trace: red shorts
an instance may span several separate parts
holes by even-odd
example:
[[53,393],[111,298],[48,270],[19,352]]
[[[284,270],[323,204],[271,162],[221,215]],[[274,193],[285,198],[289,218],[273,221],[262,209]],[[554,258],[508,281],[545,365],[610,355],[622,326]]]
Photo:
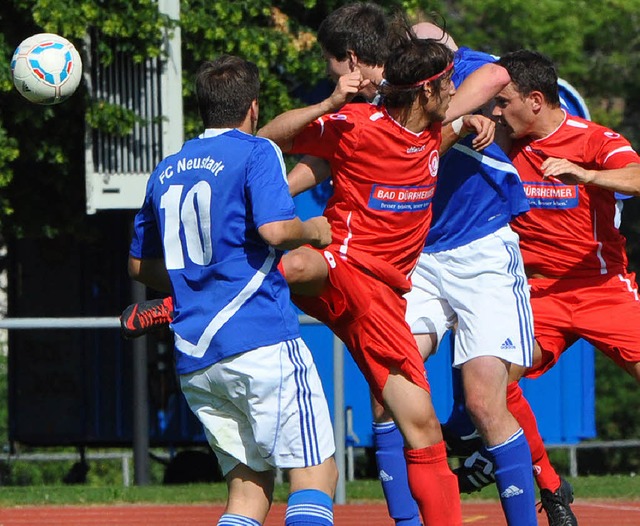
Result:
[[337,252],[325,249],[317,251],[325,257],[329,271],[329,278],[321,294],[315,297],[292,295],[293,302],[306,313],[324,323],[344,342],[367,381],[374,396],[382,404],[382,391],[386,383],[390,370],[400,372],[418,386],[430,391],[424,364],[409,326],[405,320],[406,303],[402,294],[360,268],[340,258]]
[[542,361],[533,367],[526,373],[526,377],[537,377],[552,367],[567,348],[581,337],[603,352],[623,368],[626,364],[640,361],[640,300],[634,273],[593,278],[561,279],[531,278],[529,282],[531,289],[531,303],[533,312],[535,337],[542,350]]

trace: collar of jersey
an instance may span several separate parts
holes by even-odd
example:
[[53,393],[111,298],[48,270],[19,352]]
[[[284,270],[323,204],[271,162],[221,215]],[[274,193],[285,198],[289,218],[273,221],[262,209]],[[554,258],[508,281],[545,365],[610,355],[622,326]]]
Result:
[[232,130],[232,128],[208,128],[210,129],[205,129],[203,133],[198,137],[200,138],[209,138],[218,136]]

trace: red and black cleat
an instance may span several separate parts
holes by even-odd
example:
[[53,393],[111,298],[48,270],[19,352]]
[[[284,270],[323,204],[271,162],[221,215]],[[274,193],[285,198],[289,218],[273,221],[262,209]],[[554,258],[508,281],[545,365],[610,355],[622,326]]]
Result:
[[155,299],[129,305],[122,313],[120,317],[121,333],[124,338],[131,339],[139,337],[150,332],[167,330],[169,325],[173,318],[173,301],[171,295],[163,299]]

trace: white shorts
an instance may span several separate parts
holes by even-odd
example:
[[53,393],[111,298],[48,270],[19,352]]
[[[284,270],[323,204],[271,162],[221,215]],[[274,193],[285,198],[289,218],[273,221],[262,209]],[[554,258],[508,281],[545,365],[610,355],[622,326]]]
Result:
[[257,472],[278,468],[308,467],[320,464],[335,453],[334,436],[327,403],[311,353],[301,338],[270,346],[258,348],[223,360],[205,369],[180,376],[181,388],[191,409],[203,425],[208,440],[218,459],[222,471],[225,475],[241,462]]
[[508,225],[491,234],[461,247],[430,254],[423,253],[412,276],[412,290],[405,295],[407,302],[406,319],[414,334],[435,333],[440,341],[444,333],[457,323],[454,342],[454,366],[458,366],[475,357],[482,356],[496,356],[509,362],[527,367],[531,366],[534,341],[533,330],[533,317],[530,304],[529,291],[518,242],[518,236]]

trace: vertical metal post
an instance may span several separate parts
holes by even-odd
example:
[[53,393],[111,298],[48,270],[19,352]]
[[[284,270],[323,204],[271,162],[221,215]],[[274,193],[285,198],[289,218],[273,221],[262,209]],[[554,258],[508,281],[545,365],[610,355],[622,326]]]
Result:
[[344,381],[344,347],[342,341],[334,335],[333,340],[333,363],[334,399],[334,431],[336,447],[336,453],[335,455],[339,476],[334,500],[336,504],[346,504],[345,452],[346,440],[345,424]]
[[[162,128],[162,156],[165,157],[170,154],[176,153],[182,147],[184,135],[184,124],[182,90],[181,32],[179,23],[172,30],[171,34],[167,34],[165,39],[166,59],[162,75],[161,90],[161,106],[164,122]],[[180,0],[159,0],[159,8],[160,12],[167,15],[173,20],[180,21]]]
[[[132,366],[133,376],[133,409],[132,413],[133,419],[133,439],[134,481],[136,485],[143,486],[148,485],[150,481],[149,458],[149,418],[148,395],[148,375],[147,340],[146,335],[133,340],[133,362]],[[135,304],[146,300],[146,287],[138,282],[132,282],[132,300]]]
[[570,470],[570,476],[574,478],[578,476],[578,470],[577,449],[574,445],[569,447]]

